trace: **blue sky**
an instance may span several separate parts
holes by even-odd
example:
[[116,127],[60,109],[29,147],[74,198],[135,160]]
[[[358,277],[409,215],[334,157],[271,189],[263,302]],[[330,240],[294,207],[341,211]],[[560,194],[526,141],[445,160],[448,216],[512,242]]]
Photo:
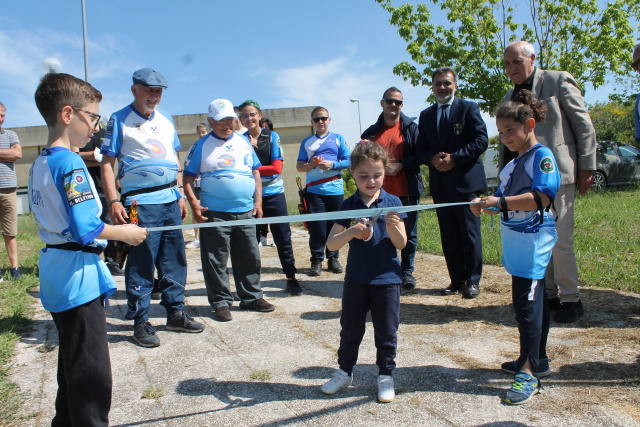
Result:
[[[393,66],[409,57],[405,50],[405,44],[388,21],[389,15],[373,0],[327,0],[314,2],[285,0],[248,0],[242,1],[196,0],[143,2],[118,0],[106,1],[86,0],[89,70],[89,81],[104,94],[100,113],[108,115],[131,102],[130,84],[133,71],[145,67],[155,68],[168,79],[169,88],[163,96],[161,109],[173,115],[206,112],[209,102],[216,98],[227,98],[236,105],[249,98],[258,101],[263,108],[274,108],[322,105],[328,108],[332,117],[331,130],[345,135],[349,142],[359,139],[358,108],[349,98],[359,98],[362,129],[374,122],[380,112],[379,98],[386,87],[397,86],[404,92],[404,113],[416,117],[427,105],[428,87],[414,88],[392,73]],[[65,72],[84,79],[84,64],[80,0],[25,0],[6,2],[0,11],[0,100],[8,107],[5,127],[44,125],[33,101],[33,94],[42,74],[42,61],[50,56],[59,59]],[[489,134],[495,135],[495,123],[486,116]]]

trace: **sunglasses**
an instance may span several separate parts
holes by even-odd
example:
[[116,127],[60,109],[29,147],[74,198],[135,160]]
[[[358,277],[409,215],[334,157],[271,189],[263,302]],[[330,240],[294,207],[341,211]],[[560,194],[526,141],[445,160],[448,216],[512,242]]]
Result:
[[387,105],[391,105],[394,104],[397,106],[401,106],[403,105],[403,101],[401,100],[390,98],[385,98],[384,100]]
[[325,122],[330,118],[328,117],[314,117],[312,119],[314,123],[319,123],[320,121]]

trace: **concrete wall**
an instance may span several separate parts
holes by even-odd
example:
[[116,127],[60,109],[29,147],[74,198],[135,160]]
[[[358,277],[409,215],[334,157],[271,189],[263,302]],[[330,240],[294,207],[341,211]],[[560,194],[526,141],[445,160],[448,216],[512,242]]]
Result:
[[[299,107],[295,108],[267,109],[262,110],[263,116],[269,118],[274,124],[274,129],[280,136],[285,159],[282,176],[285,183],[285,191],[290,206],[297,198],[297,187],[295,182],[296,170],[295,166],[301,141],[306,137],[312,134],[313,129],[310,123],[311,113],[314,107]],[[17,132],[23,151],[23,158],[16,163],[16,172],[18,180],[18,193],[20,197],[19,202],[23,212],[28,212],[28,204],[24,196],[27,190],[29,169],[34,161],[46,145],[48,135],[47,126],[35,126],[33,127],[7,128]],[[177,131],[183,148],[179,154],[181,161],[185,158],[190,148],[197,139],[195,131],[198,124],[206,121],[207,114],[190,114],[173,116]]]

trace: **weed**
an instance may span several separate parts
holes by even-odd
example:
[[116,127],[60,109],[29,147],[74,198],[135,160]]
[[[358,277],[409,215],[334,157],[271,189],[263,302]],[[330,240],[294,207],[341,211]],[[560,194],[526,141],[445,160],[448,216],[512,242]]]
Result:
[[157,399],[162,398],[165,394],[165,390],[161,387],[151,386],[144,390],[141,397],[143,399]]
[[251,373],[250,374],[250,378],[254,380],[265,381],[271,379],[271,374],[266,369],[264,370],[255,371]]

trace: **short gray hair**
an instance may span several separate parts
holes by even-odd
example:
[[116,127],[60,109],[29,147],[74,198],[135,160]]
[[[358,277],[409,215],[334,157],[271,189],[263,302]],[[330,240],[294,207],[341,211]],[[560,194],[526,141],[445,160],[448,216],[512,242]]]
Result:
[[520,52],[523,56],[529,57],[535,54],[535,50],[534,46],[530,42],[524,41],[517,41],[508,45],[505,49],[505,51],[510,50],[515,50]]

